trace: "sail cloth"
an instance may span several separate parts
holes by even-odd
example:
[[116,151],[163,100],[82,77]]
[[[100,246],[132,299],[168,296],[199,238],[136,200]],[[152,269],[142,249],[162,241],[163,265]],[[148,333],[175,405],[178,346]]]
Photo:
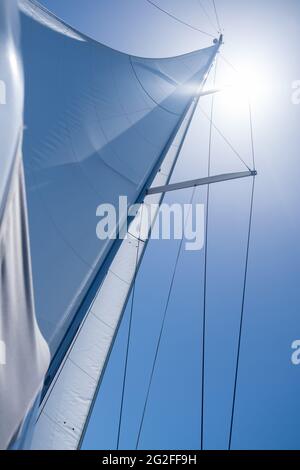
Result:
[[38,322],[54,356],[67,332],[95,275],[105,260],[113,242],[96,238],[96,209],[100,203],[110,203],[117,207],[119,195],[127,195],[129,205],[135,202],[163,154],[170,139],[190,105],[198,88],[210,66],[218,45],[179,57],[164,59],[143,59],[115,51],[80,34],[30,0],[21,0],[22,50],[25,73],[25,120],[24,147],[25,175],[28,198],[30,234],[36,307]]
[[[31,2],[26,1],[22,3],[23,51],[25,65],[26,91],[25,119],[27,127],[24,145],[35,285],[39,320],[54,355],[75,316],[84,295],[99,269],[107,259],[112,242],[98,240],[96,236],[96,207],[103,202],[118,206],[118,195],[127,195],[129,205],[137,200],[146,183],[153,186],[167,183],[178,155],[180,141],[187,128],[196,102],[195,97],[214,59],[219,45],[179,57],[164,59],[144,59],[123,54],[95,42],[79,34]],[[127,239],[123,241],[108,267],[101,284],[69,348],[64,351],[59,368],[40,407],[33,437],[32,449],[75,449],[80,446],[97,391],[130,291],[137,266],[141,261],[146,243],[146,236],[139,237],[139,219],[131,224]],[[146,197],[145,204],[160,203],[161,195]],[[160,161],[160,171],[151,176]]]
[[[120,323],[135,276],[146,248],[148,233],[155,221],[163,195],[156,194],[146,197],[136,216],[130,225],[126,238],[122,242],[95,297],[92,302],[74,340],[66,354],[60,368],[53,381],[41,405],[35,426],[31,449],[44,449],[48,450],[57,449],[72,450],[80,448],[89,420],[113,342]],[[196,99],[192,104],[183,122],[152,183],[153,187],[168,183],[174,166],[180,153],[182,139],[186,132],[197,103]],[[147,219],[151,208],[151,220]],[[157,211],[152,211],[155,205]]]
[[23,78],[18,51],[18,19],[16,2],[12,0],[0,0],[0,76],[1,90],[0,103],[0,448],[5,449],[16,435],[25,417],[41,388],[49,362],[49,350],[39,330],[35,317],[31,273],[31,263],[28,236],[25,190],[21,150],[23,123]]

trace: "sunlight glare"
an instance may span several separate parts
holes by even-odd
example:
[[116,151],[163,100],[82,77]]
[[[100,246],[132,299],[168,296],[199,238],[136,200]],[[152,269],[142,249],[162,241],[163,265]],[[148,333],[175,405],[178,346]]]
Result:
[[224,70],[224,75],[222,72],[222,78],[220,87],[222,90],[220,98],[224,105],[231,106],[235,108],[240,107],[248,102],[259,102],[261,103],[266,100],[268,94],[270,89],[270,83],[267,72],[264,67],[261,67],[257,64],[244,63],[239,66],[238,72],[232,69]]

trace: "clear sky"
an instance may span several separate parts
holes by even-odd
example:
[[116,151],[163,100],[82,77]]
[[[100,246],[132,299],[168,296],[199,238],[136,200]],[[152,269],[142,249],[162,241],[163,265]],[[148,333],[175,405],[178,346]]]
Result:
[[[300,418],[300,368],[291,364],[292,342],[300,337],[300,314],[299,183],[300,105],[292,104],[292,83],[300,78],[299,51],[300,23],[300,2],[296,0],[271,0],[244,2],[236,0],[216,0],[221,24],[224,29],[225,43],[222,53],[246,78],[236,83],[231,93],[216,97],[215,122],[249,163],[251,159],[248,112],[244,89],[248,88],[252,95],[255,143],[258,174],[254,205],[254,214],[241,353],[241,367],[238,381],[236,411],[233,433],[233,448],[255,449],[300,449],[298,422]],[[208,257],[208,293],[204,443],[206,448],[227,448],[234,376],[250,196],[250,181],[242,180],[213,186],[211,193]],[[159,449],[197,449],[200,443],[201,393],[201,330],[203,310],[203,252],[182,251],[141,437],[140,447]],[[142,56],[171,56],[211,45],[211,38],[182,25],[156,9],[144,0],[42,0],[43,4],[72,25],[103,43],[123,51]],[[178,247],[178,241],[150,241],[137,281],[133,327],[121,438],[121,448],[134,448],[158,333]],[[118,423],[128,321],[128,308],[95,406],[83,448],[100,449],[115,449]],[[199,109],[194,121],[173,180],[204,175],[206,171],[208,139],[208,122]],[[214,34],[215,17],[210,0],[156,0],[159,5],[191,24]],[[219,136],[214,135],[213,156],[213,172],[234,171],[241,168],[240,163]],[[237,77],[220,57],[217,81],[220,85],[233,83]],[[168,201],[189,201],[190,190],[168,196]],[[197,191],[196,201],[205,202],[205,188]],[[208,111],[210,99],[204,97],[201,106]],[[205,7],[211,19],[207,19],[200,5]]]

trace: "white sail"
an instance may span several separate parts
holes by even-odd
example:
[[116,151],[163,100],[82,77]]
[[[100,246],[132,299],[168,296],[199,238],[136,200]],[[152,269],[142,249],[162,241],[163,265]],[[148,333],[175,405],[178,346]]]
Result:
[[[40,413],[36,423],[32,447],[34,449],[57,449],[74,450],[80,446],[93,404],[109,355],[136,273],[144,252],[149,233],[154,223],[158,210],[153,212],[153,207],[158,207],[162,199],[162,195],[146,196],[144,203],[130,226],[126,237],[118,250],[87,314],[51,386],[40,407]],[[152,183],[153,187],[168,182],[178,155],[178,147],[175,143],[181,138],[178,136],[162,164],[159,172]],[[194,102],[182,124],[180,131],[184,131],[188,125],[190,116],[193,112],[195,104]],[[151,213],[151,220],[147,219]]]
[[25,174],[28,197],[29,218],[36,306],[39,323],[54,357],[72,324],[73,320],[97,272],[105,260],[113,241],[96,239],[96,209],[100,203],[110,203],[117,207],[119,195],[127,196],[129,205],[137,200],[157,164],[163,157],[171,136],[175,132],[214,56],[217,45],[177,58],[154,60],[131,57],[113,50],[71,31],[56,19],[28,0],[21,0],[22,49],[25,75],[25,113],[24,154]]
[[[96,210],[99,204],[108,203],[117,206],[119,195],[127,196],[129,205],[139,200],[147,187],[167,184],[178,153],[178,146],[173,145],[176,135],[180,142],[196,103],[199,87],[204,80],[217,52],[219,44],[179,57],[164,59],[147,59],[129,56],[102,45],[82,35],[62,22],[31,0],[20,0],[22,33],[22,54],[25,77],[25,127],[23,147],[33,271],[33,280],[37,320],[51,351],[52,361],[46,381],[47,391],[40,408],[32,448],[75,449],[79,445],[109,353],[129,295],[136,269],[136,263],[140,261],[147,237],[138,243],[135,219],[129,230],[128,236],[117,249],[115,240],[99,240],[96,236]],[[145,203],[160,202],[160,195],[147,196]],[[45,365],[45,355],[41,349],[38,359]],[[21,341],[26,345],[31,336],[25,334]],[[19,388],[23,379],[20,373]],[[24,416],[27,409],[23,406]]]
[[1,86],[0,109],[0,304],[0,448],[5,450],[18,433],[23,421],[41,389],[49,362],[49,350],[39,330],[35,316],[31,272],[31,260],[29,246],[26,202],[22,158],[23,104],[23,77],[18,48],[18,22],[16,1],[10,0],[1,0],[0,5],[0,74]]

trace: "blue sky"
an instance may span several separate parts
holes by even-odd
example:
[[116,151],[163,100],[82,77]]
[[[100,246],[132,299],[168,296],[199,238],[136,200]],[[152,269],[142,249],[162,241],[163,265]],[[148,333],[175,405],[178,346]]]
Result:
[[[221,54],[255,82],[253,88],[253,115],[258,174],[254,205],[254,212],[240,369],[233,437],[233,449],[300,449],[300,438],[297,424],[300,417],[300,368],[291,364],[291,343],[300,337],[299,300],[300,255],[299,241],[299,134],[300,106],[291,104],[292,82],[300,79],[299,53],[300,3],[295,0],[275,0],[244,2],[233,0],[216,0],[226,40]],[[242,180],[213,186],[211,194],[208,258],[208,290],[204,448],[227,448],[242,289],[251,181]],[[203,308],[203,252],[182,251],[170,304],[164,333],[139,446],[150,449],[199,449],[200,438],[201,360],[201,335]],[[42,0],[43,4],[72,25],[103,43],[126,52],[144,56],[170,56],[204,47],[211,43],[211,39],[171,19],[143,0],[59,0]],[[134,448],[158,333],[178,247],[178,241],[151,241],[138,276],[134,306],[133,339],[131,345],[120,448]],[[128,308],[93,412],[83,447],[87,449],[115,449],[117,432],[128,321]],[[229,96],[216,98],[215,122],[249,163],[251,161],[247,102],[241,91],[236,90]],[[207,161],[208,123],[200,110],[196,116],[173,179],[205,175]],[[157,0],[158,4],[184,20],[202,29],[214,33],[197,0]],[[219,137],[214,134],[213,171],[232,171],[240,169],[240,163]],[[233,73],[220,57],[217,82],[222,85],[232,82]],[[191,193],[187,190],[167,196],[170,202],[188,202]],[[197,191],[196,202],[205,202],[205,188]],[[214,21],[210,0],[201,0]],[[208,111],[210,102],[206,97],[200,105]]]

